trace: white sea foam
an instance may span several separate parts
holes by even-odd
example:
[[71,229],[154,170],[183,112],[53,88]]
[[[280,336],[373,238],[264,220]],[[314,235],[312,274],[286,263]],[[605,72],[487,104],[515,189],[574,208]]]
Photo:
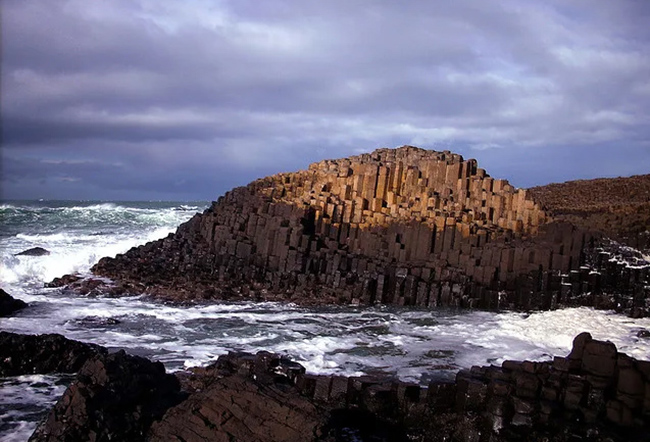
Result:
[[[3,256],[0,266],[0,278],[4,284],[17,285],[25,284],[38,285],[65,274],[77,273],[86,274],[91,266],[104,256],[114,256],[142,243],[161,238],[171,233],[175,229],[168,227],[161,227],[144,234],[129,236],[130,235],[94,236],[86,235],[76,236],[64,233],[60,233],[49,235],[20,235],[16,236],[21,245],[13,244],[9,252]],[[44,256],[13,256],[13,254],[38,245],[45,248],[52,253]]]
[[[150,302],[142,297],[112,299],[70,297],[53,290],[49,294],[28,295],[29,308],[2,322],[2,329],[23,333],[61,333],[68,337],[113,348],[125,348],[132,353],[159,360],[171,371],[207,364],[229,351],[271,351],[286,355],[301,363],[312,373],[351,375],[371,374],[398,377],[404,380],[426,384],[433,377],[452,377],[457,370],[475,365],[498,364],[507,359],[549,360],[553,355],[566,355],[576,334],[586,330],[596,338],[612,341],[623,351],[637,358],[650,359],[650,341],[636,337],[639,330],[650,329],[650,319],[632,319],[609,312],[583,308],[575,308],[530,314],[477,312],[466,313],[388,308],[337,308],[311,309],[279,304],[227,303],[191,306],[173,306]],[[24,434],[36,424],[27,423],[25,428],[15,430]],[[83,321],[88,317],[100,319],[96,321]],[[39,397],[33,396],[29,400],[40,401]],[[112,322],[100,321],[112,317]]]
[[[442,367],[448,370],[516,359],[548,360],[554,355],[567,355],[575,335],[588,330],[595,338],[611,340],[623,351],[637,358],[650,359],[650,341],[637,337],[638,330],[650,328],[650,319],[632,319],[609,312],[583,308],[575,308],[529,314],[477,312],[463,313],[384,308],[358,309],[346,308],[310,309],[271,303],[261,306],[251,303],[175,306],[152,303],[142,298],[74,298],[52,292],[48,295],[27,296],[31,308],[3,322],[3,329],[16,332],[45,333],[55,331],[72,338],[108,346],[133,349],[138,353],[163,360],[173,369],[203,364],[230,350],[245,351],[271,350],[295,358],[313,372],[349,374],[380,371],[416,381],[424,374]],[[120,323],[82,321],[87,318],[112,318]]]
[[[100,258],[126,252],[132,247],[163,237],[176,230],[177,226],[191,217],[194,210],[200,210],[201,206],[188,206],[188,211],[175,211],[175,206],[159,208],[143,207],[129,207],[113,203],[102,203],[89,205],[69,206],[50,206],[3,204],[0,208],[3,212],[2,236],[0,240],[0,279],[4,287],[19,295],[32,292],[54,278],[69,273],[86,273]],[[36,246],[49,250],[51,255],[39,256],[13,256],[18,253]]]
[[0,440],[8,442],[24,442],[28,439],[38,423],[46,414],[48,410],[62,394],[71,380],[71,376],[41,375],[29,375],[10,378],[0,379],[0,389],[2,393],[0,403]]

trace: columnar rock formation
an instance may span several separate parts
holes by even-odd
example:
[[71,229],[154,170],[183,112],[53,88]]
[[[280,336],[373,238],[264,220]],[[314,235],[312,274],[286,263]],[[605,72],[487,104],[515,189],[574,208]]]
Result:
[[[549,308],[559,303],[584,302],[612,302],[599,296],[613,283],[625,306],[643,310],[648,292],[635,286],[621,288],[616,276],[603,278],[597,273],[579,270],[587,261],[605,268],[608,262],[597,251],[599,235],[566,223],[553,222],[524,189],[516,189],[505,180],[491,178],[474,160],[464,160],[460,155],[405,146],[398,149],[380,149],[370,154],[312,164],[307,171],[274,175],[230,191],[167,238],[134,249],[113,259],[103,258],[93,269],[94,273],[116,279],[124,292],[146,292],[176,298],[225,298],[237,296],[255,299],[274,299],[316,303],[348,303],[497,308]],[[642,285],[650,276],[646,268],[633,277]],[[586,292],[592,297],[579,297]]]

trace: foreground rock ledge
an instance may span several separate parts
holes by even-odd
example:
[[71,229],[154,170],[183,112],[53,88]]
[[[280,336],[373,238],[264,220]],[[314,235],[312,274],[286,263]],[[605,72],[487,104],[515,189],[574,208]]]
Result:
[[36,374],[61,373],[77,373],[89,359],[99,355],[104,355],[108,353],[105,348],[97,345],[84,343],[66,338],[58,334],[32,335],[24,335],[0,331],[0,376],[14,376]]
[[[167,238],[143,245],[114,258],[103,258],[91,269],[96,275],[112,278],[116,284],[106,288],[113,295],[145,293],[177,301],[192,299],[242,299],[288,301],[304,304],[385,304],[493,309],[551,309],[562,306],[583,305],[618,309],[637,317],[650,314],[650,266],[642,255],[628,256],[629,250],[605,239],[609,236],[624,239],[630,236],[616,229],[618,217],[634,212],[635,244],[643,244],[641,236],[650,224],[650,180],[630,178],[617,188],[641,187],[639,192],[616,192],[618,210],[605,222],[579,223],[569,207],[558,204],[554,188],[531,191],[515,188],[505,180],[492,178],[475,161],[450,152],[436,152],[406,146],[396,149],[379,149],[370,154],[311,164],[308,170],[271,176],[230,191]],[[601,192],[606,196],[611,189],[606,179],[581,196],[581,202]],[[96,288],[81,283],[80,291],[94,294]]]
[[21,300],[14,298],[1,288],[0,290],[0,317],[6,317],[10,316],[19,311],[25,308],[28,304]]
[[97,356],[86,363],[73,383],[32,437],[31,441],[109,440],[202,442],[211,441],[422,441],[608,441],[650,440],[650,362],[636,360],[618,351],[612,343],[595,340],[586,332],[575,338],[572,352],[566,357],[556,357],[553,362],[506,361],[501,366],[477,367],[459,372],[454,382],[433,382],[427,387],[386,379],[310,375],[301,365],[274,354],[261,352],[256,355],[233,353],[221,357],[211,366],[177,374],[177,379],[165,374],[162,365],[122,353]]

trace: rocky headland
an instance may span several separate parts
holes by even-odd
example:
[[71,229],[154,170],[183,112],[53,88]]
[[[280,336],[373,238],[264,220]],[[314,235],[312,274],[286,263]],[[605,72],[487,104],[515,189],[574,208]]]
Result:
[[[550,362],[506,361],[500,366],[473,367],[459,372],[454,381],[434,381],[426,386],[401,382],[391,378],[326,376],[306,373],[303,366],[284,357],[266,352],[256,354],[232,353],[222,356],[212,365],[172,374],[166,373],[162,364],[120,351],[110,354],[100,347],[69,340],[57,335],[35,336],[16,335],[2,332],[0,336],[0,373],[25,374],[78,370],[77,377],[35,431],[29,441],[167,441],[190,442],[225,441],[233,442],[346,441],[421,441],[505,442],[510,441],[591,441],[614,442],[650,440],[650,362],[637,360],[619,352],[613,343],[595,340],[587,333],[578,334],[568,357],[556,357]],[[12,347],[20,348],[19,353],[5,354]],[[60,361],[58,365],[51,365],[52,357]]]
[[568,222],[586,230],[594,230],[604,233],[611,239],[634,248],[650,253],[650,175],[640,175],[624,178],[605,178],[589,180],[581,180],[552,184],[529,189],[533,198],[541,204],[554,219]]
[[[650,314],[650,268],[647,255],[650,220],[650,176],[576,182],[519,190],[503,179],[492,178],[473,160],[464,160],[460,155],[405,146],[397,149],[380,149],[368,154],[311,164],[308,170],[274,175],[231,190],[168,237],[135,248],[114,258],[103,258],[91,269],[95,275],[113,280],[109,285],[102,279],[76,280],[72,276],[52,282],[86,293],[109,293],[113,295],[144,293],[174,301],[213,299],[272,300],[309,304],[385,304],[492,309],[551,309],[563,306],[584,305],[616,309],[636,317]],[[631,247],[641,247],[645,254]]]
[[[650,222],[650,176],[572,182],[519,190],[505,180],[492,178],[477,163],[450,152],[437,152],[406,146],[348,158],[314,163],[307,170],[270,176],[230,191],[165,238],[134,248],[114,258],[102,258],[92,269],[94,278],[66,275],[47,284],[87,294],[121,295],[144,294],[178,302],[212,300],[269,300],[311,304],[410,305],[429,308],[448,307],[533,310],[578,305],[612,308],[636,317],[650,315],[650,273],[648,233]],[[300,364],[273,353],[229,353],[210,366],[169,374],[160,363],[51,335],[37,337],[0,333],[0,375],[79,371],[76,379],[33,434],[31,441],[114,440],[153,441],[474,441],[611,441],[650,440],[650,363],[621,354],[612,343],[595,340],[586,332],[576,337],[570,355],[545,362],[507,361],[500,365],[461,370],[452,381],[435,381],[423,386],[390,378],[327,376],[308,373]]]

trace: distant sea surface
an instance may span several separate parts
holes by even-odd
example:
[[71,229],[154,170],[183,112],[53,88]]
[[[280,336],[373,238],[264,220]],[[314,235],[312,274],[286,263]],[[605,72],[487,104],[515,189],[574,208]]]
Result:
[[[336,307],[306,308],[288,304],[237,302],[204,303],[190,306],[165,304],[137,296],[117,298],[76,296],[59,289],[47,289],[42,286],[56,277],[71,273],[88,274],[91,266],[103,257],[125,252],[132,247],[166,236],[196,213],[207,209],[209,202],[97,202],[75,201],[5,201],[0,204],[0,285],[8,293],[29,303],[29,307],[12,318],[0,318],[0,330],[21,333],[60,333],[70,338],[102,345],[159,360],[171,371],[209,363],[230,350],[258,351],[262,349],[282,353],[301,363],[311,372],[351,375],[374,374],[425,384],[434,378],[450,378],[459,369],[477,365],[498,364],[507,359],[546,360],[569,352],[574,335],[587,330],[596,338],[611,340],[623,351],[637,358],[650,359],[650,340],[637,337],[639,330],[650,329],[650,319],[632,319],[605,311],[577,308],[527,314],[386,307]],[[26,441],[47,410],[62,394],[72,377],[55,375],[32,375],[0,379],[0,441]],[[44,256],[14,256],[31,247],[43,247],[52,253]]]

